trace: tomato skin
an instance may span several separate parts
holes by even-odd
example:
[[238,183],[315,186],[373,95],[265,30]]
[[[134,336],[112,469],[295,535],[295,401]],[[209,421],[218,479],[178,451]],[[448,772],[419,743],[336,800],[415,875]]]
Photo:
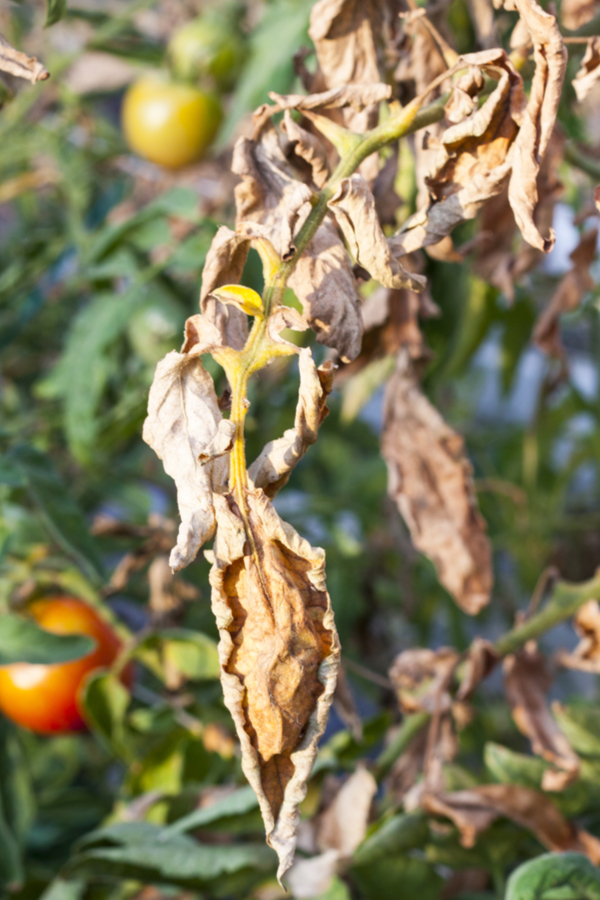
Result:
[[[32,731],[43,734],[55,734],[86,729],[86,724],[81,714],[79,699],[86,676],[92,671],[111,666],[123,646],[116,634],[94,609],[79,599],[68,596],[59,596],[33,602],[28,608],[28,612],[43,629],[59,634],[85,634],[96,640],[97,646],[90,654],[78,660],[51,665],[39,665],[20,663],[0,667],[0,710],[12,721]],[[123,681],[131,682],[131,670],[126,668]]]
[[246,55],[246,48],[244,40],[233,24],[221,17],[204,15],[185,24],[174,33],[169,42],[167,53],[172,69],[177,76],[187,80],[211,78],[220,92],[227,93],[233,89],[242,68]]
[[146,75],[131,85],[125,94],[122,111],[122,124],[125,137],[132,150],[149,161],[171,168],[178,168],[197,161],[203,157],[217,132],[222,116],[220,104],[212,95],[190,85],[169,81],[157,75]]

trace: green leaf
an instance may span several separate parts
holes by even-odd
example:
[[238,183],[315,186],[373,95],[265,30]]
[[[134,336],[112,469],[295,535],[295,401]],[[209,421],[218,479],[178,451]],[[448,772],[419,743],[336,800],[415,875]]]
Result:
[[[275,853],[263,844],[216,845],[204,846],[184,835],[170,835],[156,825],[141,823],[121,823],[92,833],[79,845],[81,850],[67,866],[68,875],[111,877],[163,882],[184,887],[201,889],[214,880],[245,869],[269,872],[276,866]],[[98,842],[117,844],[119,846],[92,846]]]
[[62,635],[49,632],[40,628],[34,620],[11,614],[5,614],[0,617],[0,665],[8,665],[13,663],[50,664],[69,662],[87,655],[95,649],[96,643],[92,638],[82,635]]
[[600,870],[594,866],[585,855],[574,853],[553,853],[540,856],[522,865],[513,872],[508,881],[505,900],[600,900]]
[[0,795],[0,884],[13,889],[19,886],[24,878],[24,874],[20,850],[17,842],[7,823],[2,806],[2,799]]
[[220,132],[219,147],[228,143],[240,119],[249,112],[268,100],[268,92],[287,93],[294,84],[293,56],[300,46],[308,42],[307,33],[312,0],[279,0],[265,6],[262,19],[250,37],[250,53],[239,80],[229,114]]
[[49,27],[62,19],[66,15],[67,9],[67,0],[47,0],[47,12],[46,16],[45,27]]
[[218,679],[220,675],[220,667],[217,643],[205,634],[183,629],[170,629],[161,632],[161,636],[164,640],[163,649],[163,658],[166,666],[175,668],[189,679],[196,680],[205,680]]
[[425,818],[419,814],[398,814],[387,820],[375,831],[370,834],[356,850],[353,859],[355,865],[367,865],[383,857],[403,853],[422,845],[426,842],[429,832]]
[[110,672],[100,672],[91,676],[84,687],[83,702],[86,713],[86,720],[94,732],[112,749],[120,756],[127,760],[133,757],[133,751],[131,738],[124,721],[127,710],[131,700],[130,694],[118,678]]
[[39,900],[80,900],[86,888],[86,881],[78,879],[66,880],[60,877],[54,880],[42,894]]
[[9,458],[18,468],[27,485],[27,489],[52,537],[62,549],[73,557],[88,578],[96,583],[104,579],[104,569],[95,540],[90,534],[82,512],[56,471],[50,458],[33,447],[22,445],[10,451]]
[[110,352],[115,342],[125,331],[131,317],[145,299],[145,292],[141,287],[135,286],[122,294],[102,293],[95,295],[89,304],[75,318],[68,335],[64,352],[51,375],[40,387],[46,396],[58,396],[64,399],[65,428],[70,447],[75,457],[84,464],[89,464],[92,460],[100,428],[98,406],[110,378],[115,377],[118,370],[117,358]]
[[180,819],[168,827],[164,829],[164,834],[168,836],[177,834],[199,828],[226,818],[238,817],[258,807],[258,800],[255,793],[251,787],[247,786],[240,789],[219,801],[204,809],[199,809]]
[[552,708],[553,714],[559,726],[575,750],[582,755],[600,757],[600,710],[589,707],[567,707],[555,702]]
[[351,873],[367,900],[435,900],[439,900],[440,892],[444,882],[431,865],[421,859],[398,855],[383,858],[374,863],[352,867]]

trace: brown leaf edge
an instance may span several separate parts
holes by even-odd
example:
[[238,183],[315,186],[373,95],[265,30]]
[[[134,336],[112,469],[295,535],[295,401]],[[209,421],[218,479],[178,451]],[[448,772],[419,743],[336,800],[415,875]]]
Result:
[[[300,741],[289,755],[291,766],[289,779],[284,787],[280,807],[275,809],[269,799],[263,778],[264,767],[255,745],[256,735],[251,735],[247,720],[248,700],[243,680],[228,669],[235,642],[231,632],[235,614],[226,596],[233,567],[243,568],[245,555],[250,553],[246,534],[239,519],[232,525],[237,534],[232,537],[224,523],[236,518],[230,507],[231,495],[214,495],[218,524],[213,563],[209,577],[212,589],[212,607],[220,633],[219,652],[224,701],[234,721],[242,752],[242,769],[257,796],[265,826],[267,842],[279,856],[278,881],[293,863],[299,819],[299,805],[306,797],[306,787],[317,753],[317,744],[324,731],[335,690],[340,657],[340,647],[329,596],[326,590],[324,552],[318,548],[313,548],[287,523],[281,520],[262,490],[246,491],[249,508],[257,514],[256,520],[263,526],[262,531],[275,545],[279,553],[286,552],[291,559],[308,563],[303,573],[305,581],[324,596],[326,603],[320,626],[329,635],[330,647],[319,665],[317,677],[323,687],[303,729]],[[253,536],[262,562],[266,550],[264,537],[253,527]]]

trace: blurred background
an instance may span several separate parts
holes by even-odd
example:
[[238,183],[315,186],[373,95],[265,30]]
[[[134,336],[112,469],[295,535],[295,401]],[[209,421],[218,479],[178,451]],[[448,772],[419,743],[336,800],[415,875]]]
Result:
[[[105,609],[113,627],[130,644],[135,674],[128,686],[109,673],[94,675],[85,694],[90,731],[42,737],[0,717],[0,892],[16,900],[192,896],[271,900],[284,896],[274,878],[274,853],[263,846],[261,817],[242,777],[232,722],[222,703],[206,564],[203,559],[173,578],[166,562],[178,524],[174,486],[140,435],[155,364],[180,344],[184,320],[196,311],[204,258],[218,226],[234,222],[232,147],[236,136],[250,133],[249,114],[273,92],[304,92],[294,68],[294,53],[306,46],[311,0],[248,0],[239,4],[198,0],[89,0],[4,2],[0,8],[0,31],[12,45],[41,60],[52,76],[34,86],[6,75],[0,91],[0,611],[17,610],[43,595],[70,594]],[[384,384],[394,361],[384,353],[356,372],[341,373],[321,435],[274,504],[304,537],[326,550],[328,583],[342,644],[347,698],[337,699],[303,809],[303,821],[314,822],[343,779],[361,761],[377,762],[401,720],[388,671],[397,653],[414,646],[466,648],[476,633],[494,639],[509,628],[549,566],[571,582],[590,578],[600,563],[600,331],[597,257],[581,304],[561,320],[563,354],[550,354],[530,343],[536,319],[568,271],[583,232],[599,223],[590,188],[600,182],[600,88],[578,105],[569,82],[560,112],[561,139],[571,148],[569,161],[560,162],[550,210],[558,242],[547,259],[536,258],[509,290],[494,282],[480,255],[452,263],[426,258],[432,298],[442,313],[421,323],[431,357],[423,387],[449,423],[465,437],[481,508],[493,544],[496,581],[492,604],[474,620],[461,612],[438,582],[432,563],[414,550],[394,504],[386,496],[387,472],[379,450]],[[504,820],[466,851],[451,828],[412,833],[414,843],[357,862],[318,895],[329,899],[503,896],[505,877],[515,864],[542,852],[533,836]],[[478,714],[465,723],[449,777],[454,787],[491,779],[536,782],[526,740],[515,727],[495,675],[473,700]],[[260,373],[252,385],[247,427],[248,459],[292,424],[297,395],[297,363],[286,361]],[[551,695],[574,707],[594,710],[599,692],[595,675],[561,672]],[[588,829],[600,831],[599,772],[559,801],[570,815],[584,815]],[[448,38],[460,52],[475,46],[470,6],[463,0],[445,4]],[[403,150],[394,187],[403,202],[390,232],[414,209],[416,192],[413,156]],[[377,796],[372,834],[400,809],[403,788],[387,784]],[[158,95],[175,116],[194,118],[181,138],[169,123],[157,131],[147,104]],[[572,648],[579,638],[568,624],[544,638],[545,649]],[[171,826],[168,860],[139,848]],[[242,281],[260,292],[262,267],[252,250]],[[474,221],[454,232],[455,246],[469,243],[485,225]],[[451,887],[457,870],[484,871],[476,885]],[[101,832],[118,824],[139,826],[129,841]],[[211,852],[184,868],[194,843]],[[508,236],[513,259],[524,252],[520,237]],[[569,58],[571,77],[579,65],[582,48]],[[224,386],[221,370],[213,363],[218,395]],[[600,759],[599,727],[591,757]],[[313,344],[319,362],[327,351]]]

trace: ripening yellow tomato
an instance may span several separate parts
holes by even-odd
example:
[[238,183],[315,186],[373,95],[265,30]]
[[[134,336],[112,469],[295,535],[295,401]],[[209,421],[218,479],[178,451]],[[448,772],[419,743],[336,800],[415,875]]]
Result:
[[[86,725],[81,711],[80,698],[84,683],[90,672],[111,666],[121,649],[121,641],[112,629],[91,606],[72,596],[57,596],[33,602],[26,610],[44,630],[60,634],[85,634],[96,640],[96,648],[86,656],[71,662],[45,665],[41,664],[17,663],[0,667],[0,710],[12,721],[32,731],[43,734],[55,734],[85,729]],[[132,680],[132,671],[129,665],[122,674],[122,680],[129,685]]]
[[194,86],[169,80],[157,74],[146,75],[131,85],[125,94],[122,111],[122,125],[126,140],[133,151],[151,162],[170,168],[179,168],[202,159],[216,134],[222,117],[220,104],[214,96]]

